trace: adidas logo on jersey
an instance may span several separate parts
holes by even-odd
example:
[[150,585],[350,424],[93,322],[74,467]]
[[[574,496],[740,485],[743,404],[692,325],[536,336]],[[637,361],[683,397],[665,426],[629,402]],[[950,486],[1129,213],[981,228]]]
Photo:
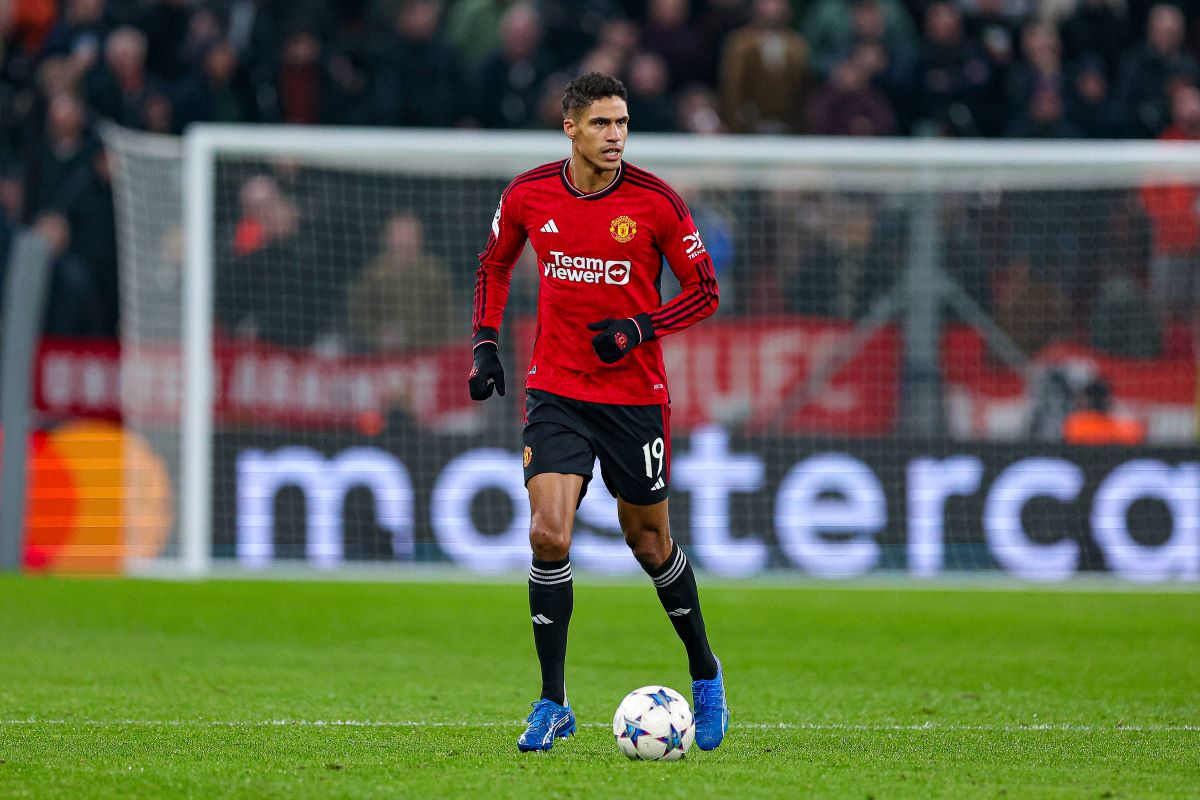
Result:
[[558,233],[559,231],[554,220],[551,219],[540,228],[541,232],[552,233]]
[[685,616],[690,613],[691,609],[689,608],[679,608],[667,612],[669,616],[676,617],[680,617]]
[[652,486],[650,491],[656,491],[664,488],[665,484],[663,478],[660,476],[653,486]]
[[549,618],[542,614],[537,614],[531,618],[534,624],[539,625],[546,625],[553,624],[553,620],[549,619]]

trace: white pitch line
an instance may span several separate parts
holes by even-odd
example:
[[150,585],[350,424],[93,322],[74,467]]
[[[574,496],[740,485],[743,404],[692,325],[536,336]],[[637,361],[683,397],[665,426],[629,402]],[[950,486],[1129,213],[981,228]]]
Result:
[[[0,727],[35,726],[132,727],[202,727],[225,728],[315,727],[380,728],[474,728],[517,727],[525,723],[520,720],[508,721],[459,722],[406,720],[319,720],[285,719],[234,721],[212,720],[155,720],[133,719],[96,720],[44,719],[0,719]],[[931,722],[912,724],[797,723],[780,722],[776,723],[734,723],[733,728],[747,730],[775,730],[869,732],[983,732],[1012,733],[1048,731],[1097,733],[1104,732],[1200,732],[1200,724],[1096,725],[1064,723],[1017,724],[1003,725],[940,723]],[[579,728],[609,728],[607,723],[580,723]]]

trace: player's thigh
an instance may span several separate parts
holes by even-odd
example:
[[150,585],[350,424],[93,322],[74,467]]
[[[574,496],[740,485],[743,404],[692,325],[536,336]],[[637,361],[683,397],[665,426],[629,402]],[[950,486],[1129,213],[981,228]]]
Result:
[[522,432],[524,480],[530,495],[532,532],[541,530],[569,536],[575,510],[585,494],[593,472],[595,453],[589,440],[586,426],[571,401],[541,391],[528,391],[526,401],[526,422]]
[[555,422],[540,422],[526,425],[523,432],[525,481],[528,492],[531,512],[529,538],[535,557],[552,560],[565,557],[570,545],[575,513],[590,480],[595,456],[587,439],[575,430]]
[[628,502],[622,499],[617,498],[618,518],[622,530],[627,536],[645,532],[666,533],[669,528],[668,500],[649,505],[642,505]]
[[534,476],[546,473],[573,474],[583,476],[583,493],[592,475],[596,454],[593,448],[587,421],[579,414],[579,402],[539,390],[527,390],[525,407],[525,422],[522,434],[524,448],[523,453],[524,480],[527,485]]
[[530,539],[535,548],[540,545],[558,546],[564,548],[569,547],[576,509],[583,489],[583,478],[579,475],[546,472],[533,476],[527,484],[531,514]]
[[664,502],[668,494],[670,471],[669,407],[665,405],[625,406],[608,405],[595,407],[590,427],[593,432],[593,445],[599,457],[603,480],[612,495],[627,503],[640,506],[653,506]]

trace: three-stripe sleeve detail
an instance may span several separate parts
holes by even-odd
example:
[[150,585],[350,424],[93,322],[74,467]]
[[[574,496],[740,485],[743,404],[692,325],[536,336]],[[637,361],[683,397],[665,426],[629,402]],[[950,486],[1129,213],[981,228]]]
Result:
[[651,321],[656,333],[664,333],[676,325],[714,306],[718,296],[715,276],[710,259],[706,256],[695,264],[698,287],[680,296],[651,316]]

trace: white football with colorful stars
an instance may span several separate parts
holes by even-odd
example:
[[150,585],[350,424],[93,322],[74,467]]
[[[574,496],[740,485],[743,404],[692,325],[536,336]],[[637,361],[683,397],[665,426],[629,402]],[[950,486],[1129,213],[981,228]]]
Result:
[[632,691],[622,700],[614,716],[613,731],[618,747],[622,753],[631,759],[673,761],[682,758],[694,740],[695,731],[692,710],[684,697],[674,690],[664,686],[650,685]]

